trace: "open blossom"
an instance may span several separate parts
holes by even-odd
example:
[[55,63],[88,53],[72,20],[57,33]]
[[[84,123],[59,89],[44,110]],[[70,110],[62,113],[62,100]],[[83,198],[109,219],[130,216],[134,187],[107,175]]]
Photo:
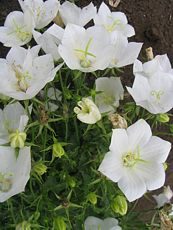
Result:
[[103,28],[99,27],[91,27],[87,29],[83,28],[83,27],[71,24],[68,24],[65,29],[64,35],[62,39],[62,43],[59,47],[59,52],[61,56],[64,60],[67,65],[70,69],[77,69],[83,72],[92,72],[98,70],[103,70],[109,66],[113,54],[112,45],[110,45],[110,39],[109,35]]
[[1,71],[0,76],[1,81],[0,88],[0,93],[18,100],[23,100],[30,99],[36,95],[46,84],[54,79],[56,73],[62,65],[60,65],[54,68],[54,64],[52,56],[48,54],[42,56],[38,56],[38,54],[40,47],[36,46],[32,48],[27,50],[21,47],[15,47],[10,50],[6,58],[7,59],[0,59],[0,67]]
[[[22,136],[24,136],[26,135],[24,131],[29,119],[24,108],[23,107],[19,102],[15,102],[17,103],[9,104],[2,110],[0,110],[0,144],[4,144],[8,143],[13,139],[12,146],[14,142],[14,138],[15,136],[17,140],[17,138],[16,132],[18,132],[18,140],[20,140]],[[19,147],[24,147],[24,141],[22,142]],[[12,137],[13,134],[13,138]]]
[[153,195],[153,196],[157,203],[157,207],[159,208],[165,206],[163,205],[171,202],[171,200],[172,196],[173,198],[173,192],[170,187],[171,186],[165,186],[163,190],[163,192],[158,195]]
[[77,118],[82,122],[88,124],[94,124],[101,119],[101,115],[98,108],[97,107],[91,99],[87,98],[83,98],[81,102],[80,100],[77,105],[79,106],[74,108],[74,112],[77,114]]
[[146,77],[146,74],[142,75],[142,73],[138,74],[138,73],[135,74],[135,78],[132,89],[131,87],[127,87],[128,92],[129,92],[135,101],[137,105],[138,105],[144,108],[153,114],[165,113],[172,109],[173,107],[173,99],[172,101],[173,93],[173,75],[168,73],[158,72],[149,77]]
[[122,34],[126,37],[130,37],[134,35],[135,35],[135,33],[134,28],[130,25],[126,23],[128,23],[127,18],[125,14],[121,12],[111,12],[108,6],[103,2],[101,4],[97,14],[94,19],[94,21],[95,25],[99,25],[104,27],[110,34],[111,32],[113,37],[113,32],[116,31]]
[[40,45],[43,50],[46,54],[51,54],[54,60],[54,61],[58,61],[60,57],[58,50],[58,47],[60,43],[63,36],[64,30],[60,27],[55,24],[50,27],[42,34],[41,33],[34,30],[33,32],[33,36],[38,45]]
[[65,25],[66,25],[69,23],[81,26],[85,26],[89,21],[93,19],[96,14],[96,7],[94,7],[93,3],[91,3],[85,7],[81,9],[81,8],[75,5],[75,4],[68,1],[65,1],[60,7],[60,11],[59,9],[60,15]]
[[134,74],[141,74],[143,76],[149,77],[153,75],[158,72],[168,73],[173,74],[173,70],[171,66],[171,64],[167,55],[165,54],[163,55],[159,55],[155,56],[152,60],[148,61],[143,64],[138,60],[137,60],[134,62],[133,71]]
[[92,216],[90,216],[85,220],[84,225],[85,230],[119,230],[123,229],[118,225],[118,220],[114,218],[107,218],[103,220],[99,218]]
[[24,12],[16,11],[10,13],[7,17],[3,26],[0,27],[0,42],[4,44],[4,46],[10,47],[17,46],[22,46],[28,43],[32,38],[32,32],[34,28],[34,22],[31,11],[27,8],[26,8]]
[[41,29],[48,25],[56,16],[58,12],[60,4],[58,0],[48,0],[44,2],[43,0],[18,0],[23,11],[25,11],[27,7],[28,8],[29,8],[32,13],[34,20],[36,29]]
[[108,112],[114,112],[117,106],[118,108],[119,104],[119,100],[122,99],[123,99],[124,91],[120,78],[116,77],[112,77],[108,78],[106,77],[103,77],[96,79],[95,83],[96,85],[96,92],[100,92],[97,94],[96,93],[95,102],[99,109],[101,113]]
[[147,192],[147,190],[154,190],[159,188],[163,186],[165,181],[165,172],[163,164],[166,160],[168,156],[169,152],[171,148],[171,143],[164,140],[156,136],[152,136],[151,129],[147,122],[142,119],[125,129],[114,129],[113,132],[110,146],[110,150],[105,156],[98,170],[112,181],[117,182],[119,187],[125,195],[130,202],[131,202],[139,198]]
[[1,157],[0,166],[0,202],[3,202],[15,195],[24,191],[27,181],[29,180],[31,167],[31,162],[30,147],[24,147],[23,149],[19,150],[19,154],[17,158],[16,157],[15,151],[13,148],[9,147],[4,147],[0,146],[0,159]]
[[143,44],[141,43],[132,42],[128,42],[128,39],[123,35],[117,32],[114,32],[114,36],[111,39],[111,43],[113,46],[113,55],[109,66],[110,68],[114,67],[118,67],[118,68],[126,66],[134,63],[137,58],[139,54]]

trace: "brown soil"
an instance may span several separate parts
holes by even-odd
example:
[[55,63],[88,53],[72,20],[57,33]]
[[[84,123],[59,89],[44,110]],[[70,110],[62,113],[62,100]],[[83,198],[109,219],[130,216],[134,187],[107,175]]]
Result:
[[[111,8],[110,6],[111,10],[124,12],[127,16],[130,24],[135,27],[136,35],[129,40],[133,41],[142,42],[144,43],[140,58],[143,59],[145,52],[145,48],[152,46],[155,54],[163,54],[167,53],[173,65],[173,0],[125,0],[121,0],[120,5],[116,8]],[[0,0],[0,25],[3,25],[5,19],[8,13],[15,10],[19,9],[18,0]],[[170,166],[167,171],[167,175],[166,184],[171,185],[173,190],[173,152],[171,152],[169,159]],[[124,82],[128,83],[133,82],[132,67],[126,67],[123,75]],[[154,206],[151,203],[145,199],[140,199],[139,203],[140,209],[145,210],[149,208],[149,206]],[[8,49],[0,45],[0,57],[5,57]],[[80,6],[84,6],[92,2],[89,0],[78,0],[77,3]],[[94,5],[99,6],[103,0],[93,0]],[[172,142],[173,142],[173,138],[163,137]],[[109,5],[108,0],[104,1]]]

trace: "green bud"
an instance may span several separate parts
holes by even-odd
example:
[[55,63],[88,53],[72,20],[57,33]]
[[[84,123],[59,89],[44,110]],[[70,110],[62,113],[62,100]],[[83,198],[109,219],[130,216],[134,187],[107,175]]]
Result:
[[111,204],[111,207],[114,212],[119,214],[123,216],[124,215],[128,212],[127,211],[128,207],[127,202],[125,197],[121,195],[119,195],[115,197]]
[[10,143],[11,147],[14,148],[23,148],[25,144],[26,137],[26,133],[24,132],[19,132],[19,130],[16,130],[16,132],[12,133],[9,135]]
[[31,224],[29,222],[25,221],[23,221],[23,222],[18,224],[15,229],[16,230],[31,230]]
[[165,172],[167,170],[168,166],[169,165],[165,162],[164,161],[163,165]]
[[97,203],[97,195],[94,193],[92,192],[88,194],[87,199],[91,204],[96,205]]
[[157,117],[157,121],[162,122],[160,123],[165,123],[169,122],[170,119],[168,115],[166,114],[158,114]]
[[66,224],[63,217],[58,217],[54,219],[53,226],[53,230],[66,230]]
[[61,144],[59,143],[54,143],[53,146],[53,155],[54,157],[58,157],[61,158],[65,153],[65,152]]
[[33,170],[40,176],[41,176],[47,172],[47,166],[45,165],[41,162],[38,162],[34,165]]
[[70,187],[73,188],[76,186],[76,182],[74,178],[70,176],[67,177],[67,182]]

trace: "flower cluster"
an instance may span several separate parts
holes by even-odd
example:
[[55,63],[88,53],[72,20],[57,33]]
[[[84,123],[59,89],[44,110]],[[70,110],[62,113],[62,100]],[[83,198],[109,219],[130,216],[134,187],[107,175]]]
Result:
[[[60,202],[59,206],[50,209],[57,211],[64,208],[69,219],[68,207],[79,208],[83,207],[86,212],[82,217],[84,230],[121,230],[118,220],[112,214],[126,215],[128,209],[127,200],[131,203],[148,192],[162,187],[165,182],[165,163],[171,148],[171,143],[152,134],[151,125],[153,117],[158,123],[158,116],[162,117],[173,108],[173,71],[167,55],[150,56],[149,60],[143,64],[137,58],[142,47],[142,43],[131,42],[127,39],[135,35],[135,30],[128,22],[125,14],[121,12],[111,12],[107,5],[103,2],[98,9],[91,3],[87,7],[81,8],[66,0],[62,5],[58,0],[18,0],[22,10],[12,12],[7,16],[4,25],[0,27],[0,42],[10,49],[6,57],[0,59],[0,92],[3,108],[0,112],[0,202],[4,202],[12,196],[23,191],[32,171],[31,177],[36,179],[41,184],[45,182],[42,176],[48,172],[43,189],[46,187],[44,195],[54,194]],[[135,108],[142,109],[142,116],[138,110],[137,116],[128,117],[129,110],[125,110],[125,90],[118,74],[121,68],[133,64],[134,82],[132,87],[125,87],[135,101]],[[107,199],[104,204],[99,201],[102,206],[109,204],[110,212],[104,214],[101,219],[88,215],[91,203],[95,208],[96,214],[101,214],[96,207],[98,201],[102,195],[95,195],[107,179],[115,182],[116,189],[108,191],[109,189],[101,189],[105,199],[111,193],[109,203]],[[86,195],[85,189],[80,189],[83,182],[87,183],[87,200],[79,205],[75,204],[70,201],[73,192]],[[169,191],[164,194],[155,197],[159,208],[169,202],[173,194]],[[53,220],[52,229],[66,229],[66,219],[59,217]],[[86,76],[94,78],[91,90]],[[100,187],[94,188],[90,192],[90,187],[100,183]],[[18,227],[28,225],[25,219]],[[32,164],[31,168],[31,145],[33,149]],[[84,166],[94,163],[90,168]],[[76,184],[79,177],[81,178],[80,183]],[[52,166],[57,157],[57,164]],[[52,149],[52,160],[49,154]],[[54,174],[59,178],[57,183]],[[28,44],[28,48],[21,47]],[[53,186],[62,182],[60,186]],[[43,197],[39,196],[39,203]],[[86,170],[87,175],[81,170]],[[67,197],[64,201],[64,193]],[[68,189],[69,195],[65,194]],[[35,203],[36,198],[31,205]]]

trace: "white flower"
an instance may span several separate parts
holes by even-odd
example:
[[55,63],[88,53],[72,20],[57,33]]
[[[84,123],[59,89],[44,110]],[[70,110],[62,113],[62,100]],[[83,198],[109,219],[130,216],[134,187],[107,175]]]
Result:
[[118,68],[126,66],[134,63],[137,58],[139,54],[143,44],[141,43],[132,42],[128,42],[128,39],[124,36],[123,35],[118,33],[119,32],[114,32],[114,36],[111,39],[111,43],[113,46],[113,56],[109,67],[111,68],[114,67],[118,67]]
[[96,95],[95,100],[95,102],[99,109],[101,113],[110,112],[114,112],[119,105],[119,100],[124,98],[123,97],[124,91],[120,78],[116,77],[112,77],[108,78],[106,77],[103,77],[96,79],[95,83],[96,85],[96,92],[100,92]]
[[110,37],[108,33],[104,29],[100,27],[91,27],[86,30],[82,27],[72,24],[68,24],[65,29],[64,35],[62,41],[62,45],[59,45],[59,52],[61,56],[64,60],[67,65],[70,69],[77,69],[83,72],[91,72],[99,69],[103,70],[108,67],[112,58],[113,54],[113,50],[110,44]]
[[43,50],[46,54],[51,54],[54,60],[54,61],[58,61],[60,57],[58,50],[58,45],[60,44],[64,31],[63,29],[55,24],[54,24],[47,30],[42,34],[41,33],[34,30],[33,32],[33,36],[38,45],[40,45]]
[[133,73],[135,74],[137,73],[147,77],[149,77],[158,72],[168,73],[173,74],[173,70],[171,66],[171,64],[167,55],[166,54],[164,55],[159,55],[155,56],[152,60],[148,61],[143,64],[138,60],[137,59],[134,63],[133,69]]
[[101,119],[101,115],[97,107],[91,99],[87,98],[83,98],[81,102],[80,100],[78,103],[78,107],[76,107],[75,106],[74,111],[77,115],[77,118],[82,122],[88,124],[94,124]]
[[21,7],[24,12],[28,7],[31,11],[35,22],[35,28],[37,29],[41,29],[48,25],[56,16],[58,12],[60,4],[58,0],[48,0],[44,2],[43,0],[18,0]]
[[0,93],[18,100],[23,100],[30,99],[36,95],[46,84],[54,79],[56,73],[62,65],[60,65],[54,68],[54,64],[52,56],[48,54],[42,56],[38,56],[38,54],[40,47],[36,46],[32,48],[27,50],[23,48],[19,47],[15,47],[10,50],[6,58],[7,59],[0,59],[0,67],[1,71],[0,76],[1,81],[0,88]]
[[136,73],[135,75],[135,79],[132,88],[128,87],[127,88],[128,92],[131,94],[137,105],[139,105],[147,110],[151,113],[154,114],[165,113],[172,109],[173,107],[173,99],[172,101],[173,93],[173,77],[170,73],[157,72],[148,78],[144,75]]
[[108,32],[113,34],[114,31],[116,31],[122,34],[126,37],[130,37],[134,35],[135,35],[135,33],[134,28],[130,25],[126,23],[128,23],[127,18],[125,14],[121,12],[111,12],[107,5],[103,2],[102,3],[98,11],[98,14],[95,16],[94,21],[95,25],[100,25],[104,27]]
[[165,187],[164,188],[163,193],[161,193],[158,195],[153,195],[153,196],[157,203],[157,207],[159,208],[165,206],[163,205],[168,203],[172,202],[170,201],[173,196],[173,192],[170,187],[171,186],[167,186]]
[[0,202],[3,202],[15,195],[24,191],[27,181],[29,180],[31,167],[31,162],[30,147],[25,147],[19,151],[19,154],[16,158],[15,150],[10,147],[4,147],[0,146],[0,160],[1,158],[0,165]]
[[90,216],[85,220],[84,225],[85,230],[119,230],[123,229],[118,225],[118,220],[114,218],[107,218],[103,220],[99,218],[91,216]]
[[110,146],[110,150],[105,156],[98,170],[112,181],[117,182],[119,187],[125,195],[130,202],[131,202],[139,198],[145,193],[149,190],[154,190],[159,188],[163,186],[165,181],[165,172],[163,164],[166,160],[168,156],[169,152],[171,148],[171,143],[164,140],[156,136],[152,136],[151,129],[147,122],[141,119],[126,129],[114,129],[113,132]]
[[[8,104],[2,111],[0,108],[0,144],[5,144],[10,142],[10,135],[18,131],[21,133],[23,133],[28,122],[29,118],[27,115],[25,110],[22,105],[18,102],[12,104]],[[31,106],[30,108],[29,107],[31,113]]]
[[65,1],[60,7],[60,11],[59,9],[60,15],[65,25],[69,24],[67,23],[75,24],[81,26],[85,26],[89,21],[93,19],[96,14],[96,7],[94,7],[93,3],[91,3],[85,7],[81,9],[81,8],[75,5],[75,4],[68,1]]
[[0,43],[1,41],[4,45],[5,46],[9,47],[18,46],[22,46],[28,43],[32,38],[32,32],[34,28],[34,23],[33,19],[32,14],[28,8],[27,7],[23,14],[21,11],[15,11],[10,13],[7,17],[3,26],[0,27]]

